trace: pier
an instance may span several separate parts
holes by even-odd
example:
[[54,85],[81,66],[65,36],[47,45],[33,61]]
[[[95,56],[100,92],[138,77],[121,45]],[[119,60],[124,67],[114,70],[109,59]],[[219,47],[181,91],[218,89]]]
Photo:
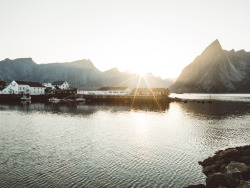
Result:
[[90,102],[105,101],[110,101],[127,102],[163,102],[170,102],[174,99],[169,97],[166,95],[156,96],[148,95],[150,96],[140,95],[78,95],[78,97],[85,98],[86,100],[86,102]]

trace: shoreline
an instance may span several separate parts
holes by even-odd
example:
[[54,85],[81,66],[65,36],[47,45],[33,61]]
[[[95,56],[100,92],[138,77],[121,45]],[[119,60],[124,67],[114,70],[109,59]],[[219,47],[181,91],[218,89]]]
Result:
[[[125,96],[127,95],[122,96],[110,95],[112,96],[96,95],[72,95],[64,94],[56,95],[48,94],[46,95],[32,95],[31,98],[31,102],[38,102],[47,103],[50,98],[54,97],[60,99],[71,99],[70,103],[77,103],[76,99],[78,98],[82,98],[86,99],[85,103],[99,103],[97,102],[111,103],[115,102],[124,104],[143,103],[155,103],[161,105],[174,102],[189,103],[211,104],[215,102],[246,102],[244,101],[235,101],[215,99],[192,99],[175,97],[163,96],[131,96],[133,95]],[[0,95],[0,103],[5,102],[15,103],[21,101],[19,95]]]
[[202,167],[202,171],[206,177],[206,185],[202,184],[185,186],[185,188],[217,188],[221,187],[226,188],[250,188],[250,145],[243,146],[232,148],[228,148],[224,150],[220,150],[216,152],[212,157],[209,157],[203,161],[198,162]]

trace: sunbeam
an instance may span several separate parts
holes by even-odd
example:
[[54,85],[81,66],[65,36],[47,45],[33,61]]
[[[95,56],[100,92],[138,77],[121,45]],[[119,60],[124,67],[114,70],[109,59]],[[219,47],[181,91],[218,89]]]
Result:
[[127,79],[122,81],[122,82],[115,84],[115,86],[121,86],[128,85],[127,81],[128,82],[132,80],[137,77],[139,77],[137,74]]
[[157,100],[157,99],[154,94],[151,88],[151,87],[148,82],[146,77],[145,76],[143,77],[146,83],[154,98],[154,99],[158,106],[161,111],[161,107],[158,101]]
[[140,76],[138,80],[137,87],[134,89],[136,89],[133,99],[131,106],[133,106],[135,100],[136,94],[138,90],[138,87],[140,83],[142,76]]

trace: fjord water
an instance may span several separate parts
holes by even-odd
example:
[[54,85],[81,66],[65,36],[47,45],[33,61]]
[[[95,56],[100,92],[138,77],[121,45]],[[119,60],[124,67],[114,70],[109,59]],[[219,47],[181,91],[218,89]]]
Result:
[[136,105],[132,107],[121,104],[48,104],[40,103],[0,104],[0,187],[181,187],[191,184],[204,183],[205,179],[198,162],[212,155],[218,150],[230,147],[245,145],[250,143],[250,110],[249,95],[242,95],[237,102],[233,96],[231,100],[224,101],[225,95],[221,96],[220,100],[215,101],[211,104],[191,102],[185,103],[174,103],[166,104],[160,109],[155,105]]

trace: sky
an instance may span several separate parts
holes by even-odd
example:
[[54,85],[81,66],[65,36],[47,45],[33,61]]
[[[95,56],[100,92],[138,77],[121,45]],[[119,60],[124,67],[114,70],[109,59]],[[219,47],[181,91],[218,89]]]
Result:
[[209,44],[218,39],[224,49],[229,50],[233,49],[237,50],[244,49],[250,52],[250,27],[249,23],[250,13],[250,0],[140,0],[0,0],[0,60],[7,58],[13,59],[17,58],[30,57],[38,64],[60,62],[69,62],[84,59],[90,59],[99,70],[104,71],[116,67],[121,71],[129,70],[133,72],[142,73],[150,72],[163,78],[173,78],[178,77],[184,67],[193,61]]

